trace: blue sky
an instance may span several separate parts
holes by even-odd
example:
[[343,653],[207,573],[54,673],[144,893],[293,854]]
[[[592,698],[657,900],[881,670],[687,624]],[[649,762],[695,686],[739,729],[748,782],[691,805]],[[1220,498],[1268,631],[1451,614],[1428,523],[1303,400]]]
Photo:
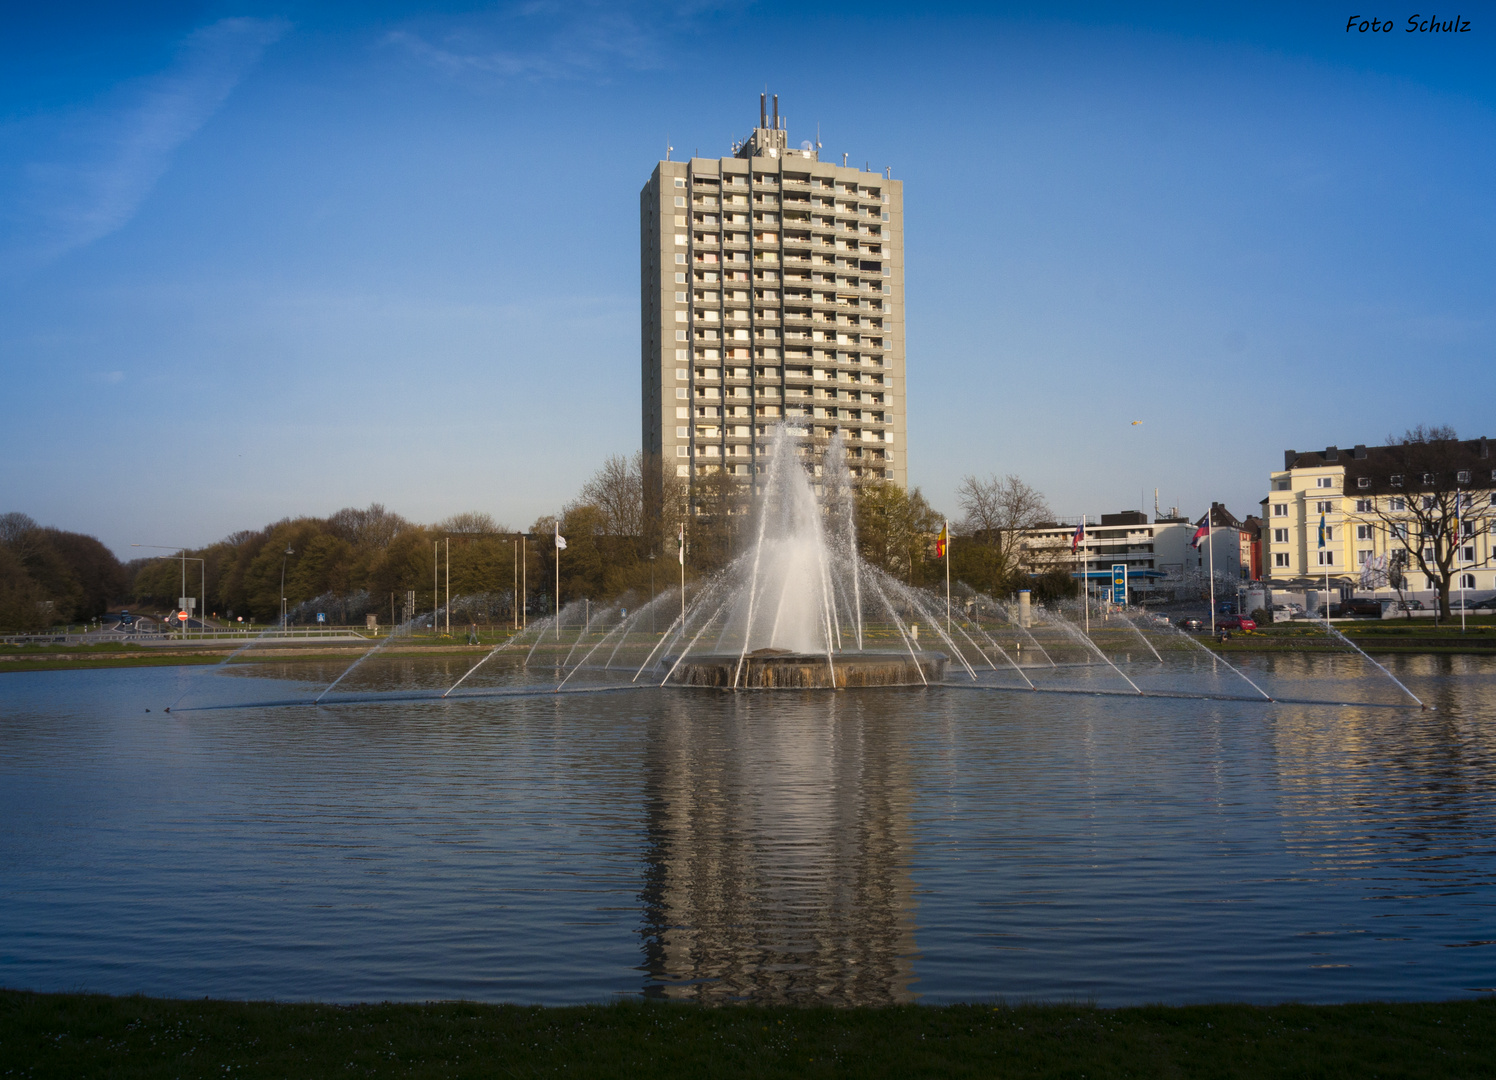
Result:
[[1405,33],[1413,7],[1389,9],[1393,33],[1345,32],[1349,9],[1083,5],[944,6],[747,4],[182,5],[71,6],[12,12],[0,44],[0,355],[5,421],[0,507],[97,536],[126,556],[131,543],[200,544],[277,518],[378,501],[419,521],[477,508],[519,526],[567,501],[605,455],[638,448],[638,191],[666,146],[719,156],[755,122],[759,91],[778,92],[793,142],[820,133],[826,152],[892,170],[905,183],[910,477],[944,510],[963,473],[1018,473],[1065,515],[1132,508],[1154,496],[1195,515],[1213,498],[1250,513],[1284,450],[1370,442],[1422,422],[1495,437],[1496,13],[1471,12],[1469,34]]

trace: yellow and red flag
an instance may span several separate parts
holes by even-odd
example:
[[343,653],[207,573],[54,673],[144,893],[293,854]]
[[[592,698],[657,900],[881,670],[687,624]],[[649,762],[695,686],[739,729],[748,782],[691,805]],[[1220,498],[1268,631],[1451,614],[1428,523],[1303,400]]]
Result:
[[936,555],[937,559],[945,558],[948,550],[948,522],[944,523],[941,531],[936,538]]

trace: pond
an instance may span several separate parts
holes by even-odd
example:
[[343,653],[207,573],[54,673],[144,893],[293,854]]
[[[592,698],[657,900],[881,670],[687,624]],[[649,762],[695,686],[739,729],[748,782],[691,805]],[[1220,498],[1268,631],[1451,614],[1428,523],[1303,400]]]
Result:
[[[1362,701],[1351,705],[1021,692],[974,683],[862,690],[729,692],[676,688],[461,700],[366,700],[315,707],[255,705],[325,685],[345,665],[263,664],[216,674],[188,668],[3,674],[0,691],[0,984],[13,988],[328,1001],[453,999],[567,1004],[636,995],[681,1000],[863,1004],[1038,999],[1125,1003],[1446,998],[1491,993],[1496,985],[1496,661],[1465,657],[1405,657],[1387,665],[1434,709],[1421,712],[1398,693],[1365,692],[1375,669],[1347,657],[1261,656],[1248,672],[1283,697]],[[374,658],[360,673],[362,689],[450,683],[466,664],[453,658]],[[161,712],[185,691],[225,708]]]

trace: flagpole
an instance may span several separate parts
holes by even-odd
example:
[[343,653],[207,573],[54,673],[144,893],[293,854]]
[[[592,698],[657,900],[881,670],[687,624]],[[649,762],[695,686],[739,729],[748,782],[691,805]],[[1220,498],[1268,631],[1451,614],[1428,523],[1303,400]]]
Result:
[[947,603],[947,636],[950,637],[952,631],[951,620],[950,564],[950,553],[951,535],[948,519],[945,523],[945,568]]
[[527,538],[522,532],[520,539],[522,604],[521,609],[521,629],[527,629]]
[[678,558],[680,566],[681,592],[681,633],[685,633],[686,603],[685,580],[685,567],[684,552],[685,548],[684,535],[684,526],[683,521],[680,526],[678,545]]
[[1466,633],[1466,613],[1464,580],[1465,574],[1458,569],[1460,561],[1460,550],[1462,545],[1461,496],[1457,486],[1455,492],[1455,555],[1454,562],[1460,577],[1461,625],[1462,634]]
[[[1083,597],[1085,632],[1089,637],[1089,597],[1088,558],[1082,552],[1081,575]],[[1082,514],[1081,539],[1078,549],[1085,544],[1087,538],[1085,533],[1086,515]]]
[[556,622],[555,631],[556,638],[559,642],[560,619],[559,584],[559,563],[560,555],[559,520],[555,525],[555,592],[556,596],[555,611],[555,618]]
[[514,546],[515,550],[515,555],[513,567],[514,573],[514,594],[512,608],[513,628],[517,632],[519,628],[518,596],[519,590],[519,561],[518,542],[516,541]]
[[1210,591],[1211,633],[1213,637],[1216,632],[1216,608],[1214,596],[1213,543],[1213,504],[1207,512],[1207,533],[1208,565],[1210,581]]

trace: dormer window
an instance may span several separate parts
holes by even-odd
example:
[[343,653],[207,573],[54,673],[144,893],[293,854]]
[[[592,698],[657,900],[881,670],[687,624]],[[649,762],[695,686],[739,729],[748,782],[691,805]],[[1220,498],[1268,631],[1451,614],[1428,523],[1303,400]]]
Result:
[[1434,474],[1430,473],[1423,473],[1421,476],[1421,483],[1424,485],[1432,485],[1434,482]]
[[1457,483],[1464,484],[1469,484],[1471,480],[1471,473],[1467,470],[1457,472]]
[[1395,487],[1402,487],[1404,479],[1402,474],[1392,474],[1389,479],[1390,486]]
[[1357,478],[1357,485],[1359,489],[1369,489],[1371,485],[1371,478],[1362,476]]

